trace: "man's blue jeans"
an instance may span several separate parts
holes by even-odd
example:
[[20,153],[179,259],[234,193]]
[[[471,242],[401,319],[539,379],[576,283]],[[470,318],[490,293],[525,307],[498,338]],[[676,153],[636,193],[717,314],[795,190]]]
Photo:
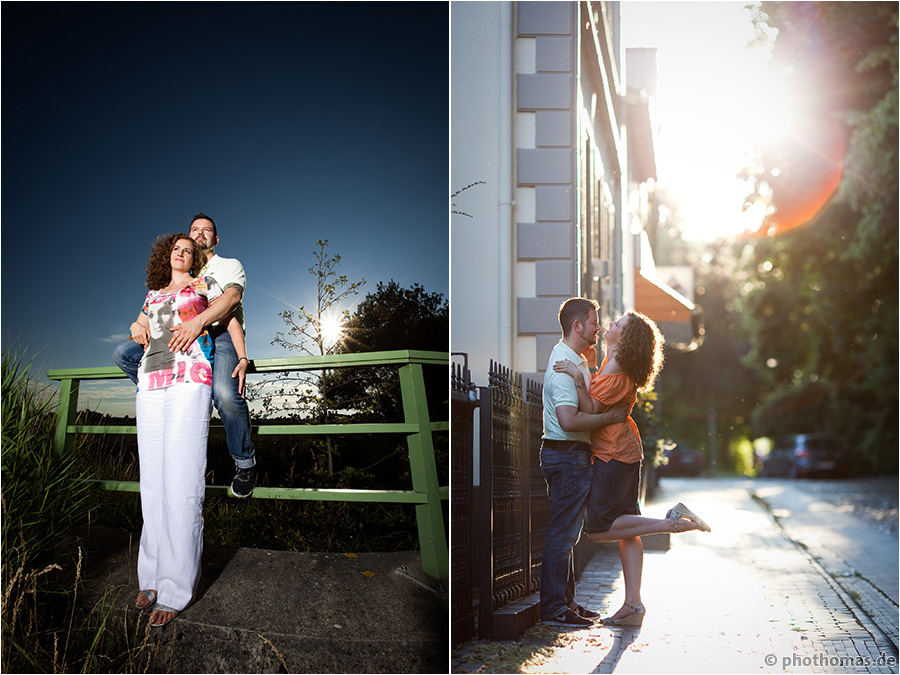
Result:
[[560,616],[568,609],[575,599],[574,547],[580,538],[586,505],[592,482],[591,455],[589,451],[572,449],[558,450],[541,446],[541,468],[546,481],[550,505],[550,512],[543,552],[541,583],[541,619],[548,620]]
[[[223,422],[228,449],[238,468],[249,468],[255,466],[255,450],[252,444],[249,414],[249,410],[245,399],[241,398],[238,388],[238,378],[232,378],[231,375],[238,363],[238,358],[230,336],[226,330],[211,328],[210,333],[214,340],[215,346],[213,365],[212,399]],[[138,342],[128,341],[118,344],[113,353],[113,360],[136,385],[139,367],[143,352],[143,348]]]

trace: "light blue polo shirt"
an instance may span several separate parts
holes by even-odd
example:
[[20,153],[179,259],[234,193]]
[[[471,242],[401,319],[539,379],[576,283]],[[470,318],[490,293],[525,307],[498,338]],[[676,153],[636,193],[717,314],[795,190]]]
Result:
[[556,407],[562,405],[569,405],[578,408],[578,397],[574,379],[566,373],[558,373],[553,370],[553,365],[556,361],[569,360],[577,364],[583,373],[586,385],[590,382],[590,373],[587,362],[584,358],[560,340],[554,348],[550,355],[547,369],[544,376],[543,395],[544,417],[544,431],[543,438],[550,440],[577,441],[590,442],[590,431],[566,432],[560,426],[556,412]]

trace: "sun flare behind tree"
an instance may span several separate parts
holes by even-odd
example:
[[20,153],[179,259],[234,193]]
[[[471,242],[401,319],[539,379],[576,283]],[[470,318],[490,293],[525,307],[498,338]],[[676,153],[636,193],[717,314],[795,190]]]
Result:
[[327,311],[322,317],[320,323],[320,330],[322,345],[326,353],[330,352],[336,343],[338,343],[343,336],[343,324],[341,315]]

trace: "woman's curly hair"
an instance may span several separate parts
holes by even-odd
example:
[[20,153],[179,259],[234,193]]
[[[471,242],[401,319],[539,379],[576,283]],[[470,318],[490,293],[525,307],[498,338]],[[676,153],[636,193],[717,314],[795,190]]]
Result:
[[191,240],[193,252],[191,276],[196,276],[203,263],[203,255],[198,243],[184,233],[171,233],[160,235],[153,244],[146,269],[146,284],[149,290],[158,290],[163,288],[171,282],[171,268],[170,257],[176,242],[182,239]]
[[639,391],[644,392],[651,388],[663,364],[663,338],[655,322],[646,316],[632,310],[626,313],[629,318],[619,339],[616,359],[620,366],[635,382]]

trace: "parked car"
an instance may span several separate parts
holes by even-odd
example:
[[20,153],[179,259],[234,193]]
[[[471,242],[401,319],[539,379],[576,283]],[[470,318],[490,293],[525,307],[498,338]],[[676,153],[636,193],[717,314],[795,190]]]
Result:
[[706,464],[704,455],[683,443],[675,443],[673,446],[663,451],[663,456],[667,459],[666,463],[660,464],[658,468],[659,475],[663,477],[670,476],[697,476],[702,472]]
[[844,460],[839,441],[835,436],[823,433],[796,434],[777,438],[763,466],[762,476],[785,476],[793,478],[821,476],[826,477],[842,477],[848,474],[849,468]]

